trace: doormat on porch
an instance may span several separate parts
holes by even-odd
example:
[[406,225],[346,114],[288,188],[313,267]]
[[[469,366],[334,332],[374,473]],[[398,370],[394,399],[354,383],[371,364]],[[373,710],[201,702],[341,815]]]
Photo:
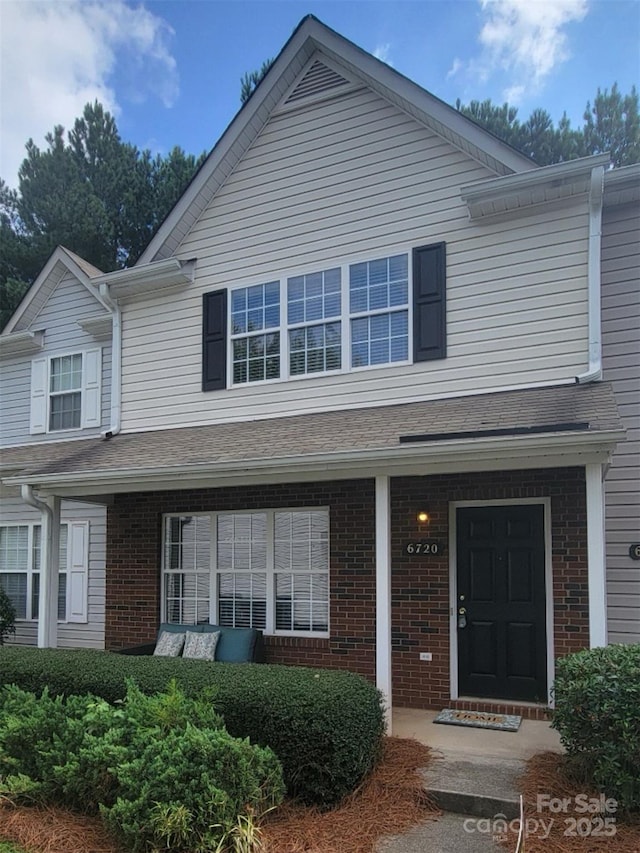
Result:
[[475,727],[514,732],[518,732],[522,717],[517,715],[511,715],[471,710],[444,709],[434,718],[433,723]]

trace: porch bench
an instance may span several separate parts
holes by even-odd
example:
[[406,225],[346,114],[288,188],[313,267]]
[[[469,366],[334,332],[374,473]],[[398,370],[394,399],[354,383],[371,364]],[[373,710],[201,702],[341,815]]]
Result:
[[[215,654],[215,662],[241,663],[246,662],[262,663],[266,661],[265,649],[262,631],[254,628],[237,628],[208,624],[194,624],[162,623],[159,628],[158,639],[163,631],[174,633],[184,633],[188,631],[200,633],[220,632]],[[155,649],[156,642],[144,644],[119,650],[119,654],[132,655],[152,655]]]

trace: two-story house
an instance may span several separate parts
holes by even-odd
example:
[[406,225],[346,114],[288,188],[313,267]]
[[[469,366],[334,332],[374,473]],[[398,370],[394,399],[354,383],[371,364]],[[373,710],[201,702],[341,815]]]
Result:
[[[55,501],[103,501],[107,512],[105,645],[114,649],[153,639],[161,620],[261,627],[271,662],[350,668],[376,681],[390,705],[516,708],[534,717],[548,705],[556,656],[607,641],[603,478],[623,429],[610,384],[601,381],[601,233],[606,155],[537,169],[530,161],[389,67],[309,16],[300,24],[251,98],[235,117],[135,267],[91,279],[113,316],[112,421],[102,438],[40,446],[37,458],[16,447],[7,457],[15,471],[4,482]],[[43,562],[55,589],[54,549]]]
[[[102,273],[68,250],[56,249],[0,336],[0,472],[3,477],[15,472],[12,453],[32,463],[59,448],[82,450],[87,439],[94,438],[111,422],[110,401],[112,316],[92,282]],[[0,484],[0,582],[17,610],[15,643],[104,648],[106,511],[104,504],[52,499],[46,508],[30,488]],[[54,591],[41,571],[42,558],[47,556],[53,542],[58,554],[59,580]],[[38,620],[43,596],[52,592],[50,625]],[[56,511],[55,530],[50,521],[52,504]]]

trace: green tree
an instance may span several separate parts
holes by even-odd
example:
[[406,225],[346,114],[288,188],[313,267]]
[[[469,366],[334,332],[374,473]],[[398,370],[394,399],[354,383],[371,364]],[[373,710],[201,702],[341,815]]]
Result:
[[599,87],[593,103],[588,102],[584,114],[585,125],[583,131],[587,150],[591,153],[610,151],[614,166],[622,166],[640,162],[640,124],[639,101],[637,89],[633,86],[630,93],[623,96],[615,82],[610,92],[606,89],[602,92]]
[[64,245],[100,269],[108,271],[134,264],[203,161],[205,154],[197,158],[176,147],[165,157],[140,150],[121,139],[114,119],[99,103],[88,104],[67,135],[61,125],[45,136],[46,146],[42,150],[31,138],[26,145],[26,157],[19,170],[19,186],[16,193],[0,181],[0,328],[4,326],[25,292],[57,245]]
[[628,95],[622,95],[614,82],[611,91],[599,89],[592,105],[588,101],[584,116],[584,126],[573,129],[565,113],[556,127],[547,111],[540,109],[534,110],[526,121],[519,121],[517,109],[506,103],[500,106],[490,101],[472,101],[466,106],[458,99],[456,109],[542,166],[593,154],[610,153],[612,165],[619,166],[640,162],[640,120],[638,94],[634,86]]
[[263,63],[260,69],[245,73],[241,80],[241,91],[240,95],[241,103],[244,105],[267,73],[275,61],[275,58],[270,58]]

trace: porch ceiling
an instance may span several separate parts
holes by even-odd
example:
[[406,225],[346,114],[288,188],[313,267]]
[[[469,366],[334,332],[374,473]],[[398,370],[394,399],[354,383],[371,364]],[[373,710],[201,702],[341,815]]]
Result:
[[[0,466],[5,485],[29,483],[47,492],[71,497],[170,488],[191,488],[194,484],[216,486],[247,483],[340,478],[472,470],[493,470],[582,464],[605,460],[624,432],[609,383],[595,383],[587,385],[567,385],[469,396],[423,402],[193,427],[120,434],[110,439],[90,439],[40,444],[4,449]],[[418,436],[419,441],[399,441],[405,436]]]

